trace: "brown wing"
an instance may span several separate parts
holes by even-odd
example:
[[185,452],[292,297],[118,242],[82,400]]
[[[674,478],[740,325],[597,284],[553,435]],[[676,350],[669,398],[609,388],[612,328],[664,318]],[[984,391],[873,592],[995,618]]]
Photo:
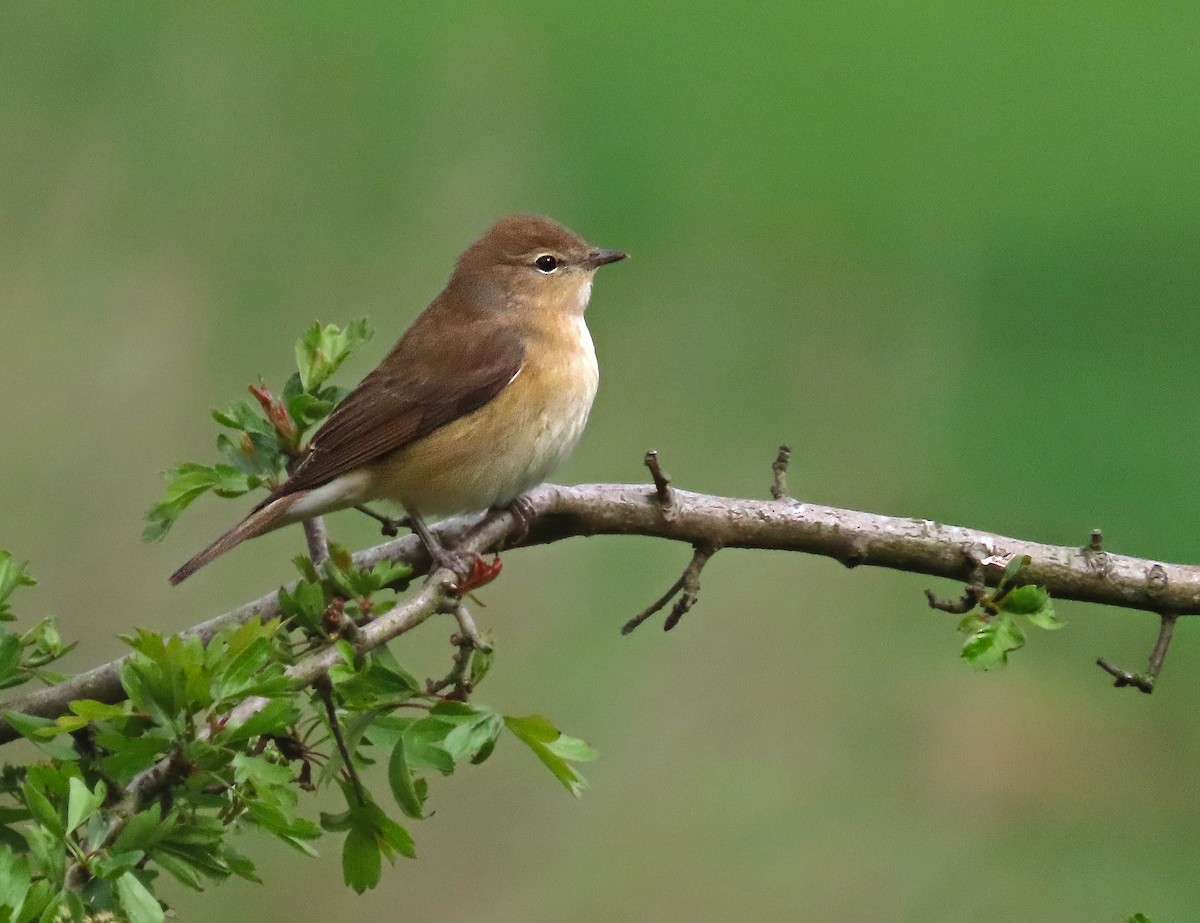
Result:
[[283,495],[313,488],[400,449],[436,429],[470,413],[489,402],[517,375],[525,355],[521,338],[508,328],[483,332],[473,324],[452,316],[438,300],[419,318],[378,367],[349,394],[311,440],[309,452],[293,474],[260,507]]

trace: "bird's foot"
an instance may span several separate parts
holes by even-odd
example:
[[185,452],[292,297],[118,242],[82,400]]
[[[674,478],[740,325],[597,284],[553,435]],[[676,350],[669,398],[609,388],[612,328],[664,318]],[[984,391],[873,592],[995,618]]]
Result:
[[512,515],[514,520],[514,530],[505,538],[504,546],[510,548],[523,543],[529,534],[531,525],[537,517],[537,513],[532,503],[526,496],[522,495],[511,501],[504,509]]
[[495,555],[490,563],[479,554],[475,552],[456,551],[440,548],[432,555],[433,561],[431,572],[445,568],[455,575],[455,582],[451,588],[454,595],[461,597],[492,582],[501,572],[503,565],[499,555]]

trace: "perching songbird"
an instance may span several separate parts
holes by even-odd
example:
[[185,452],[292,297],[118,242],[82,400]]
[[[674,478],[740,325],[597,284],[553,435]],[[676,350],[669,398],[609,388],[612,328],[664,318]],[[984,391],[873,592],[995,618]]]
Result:
[[598,367],[592,340],[584,320],[596,268],[626,258],[622,251],[596,248],[556,222],[541,216],[510,216],[499,221],[461,255],[447,285],[383,359],[339,405],[314,435],[292,475],[236,525],[176,571],[169,580],[175,585],[243,541],[291,523],[379,499],[399,502],[438,567],[455,568],[457,561],[430,533],[422,518],[504,507],[541,482],[566,460],[582,435],[598,387]]

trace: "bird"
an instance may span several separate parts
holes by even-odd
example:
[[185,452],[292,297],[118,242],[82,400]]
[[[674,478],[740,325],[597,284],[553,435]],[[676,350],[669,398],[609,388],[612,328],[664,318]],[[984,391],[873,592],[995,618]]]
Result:
[[238,523],[181,566],[169,579],[174,586],[245,540],[315,516],[380,500],[398,502],[429,552],[434,567],[461,572],[463,561],[437,541],[423,519],[506,507],[543,481],[568,458],[583,433],[598,387],[599,371],[593,342],[584,318],[597,268],[626,258],[624,251],[595,247],[556,221],[539,215],[514,215],[500,219],[460,255],[447,284],[380,362],[337,406],[313,437],[290,475]]

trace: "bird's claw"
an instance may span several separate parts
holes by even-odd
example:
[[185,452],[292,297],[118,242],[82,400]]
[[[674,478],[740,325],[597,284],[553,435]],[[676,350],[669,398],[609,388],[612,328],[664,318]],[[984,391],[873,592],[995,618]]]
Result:
[[454,595],[461,597],[492,582],[501,572],[503,565],[499,555],[495,555],[491,562],[487,562],[479,553],[442,550],[440,554],[434,556],[434,570],[445,569],[454,574],[455,581],[450,588]]

